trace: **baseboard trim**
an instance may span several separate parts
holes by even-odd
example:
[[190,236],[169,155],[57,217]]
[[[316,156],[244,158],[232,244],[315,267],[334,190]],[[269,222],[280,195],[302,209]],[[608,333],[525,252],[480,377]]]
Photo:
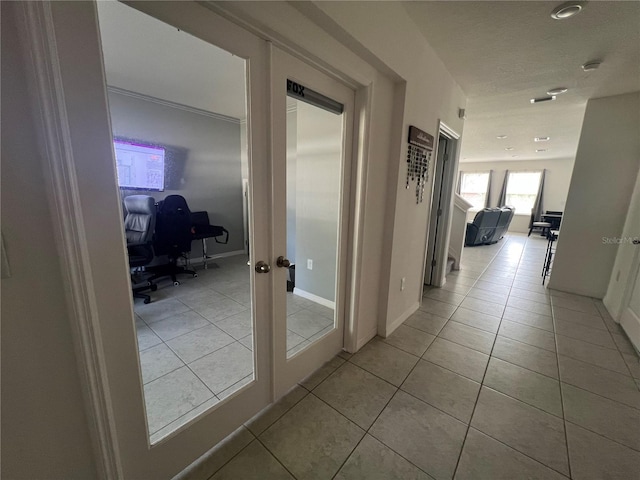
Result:
[[[246,256],[246,252],[243,250],[235,250],[237,251],[226,252],[218,254],[212,255],[208,255],[207,261],[211,261],[216,259],[230,257],[242,254]],[[189,259],[190,263],[204,263],[204,257],[190,257]]]
[[401,315],[392,322],[387,325],[386,332],[384,332],[384,339],[390,335],[405,321],[414,313],[419,309],[420,302],[416,302]]
[[366,344],[377,335],[377,327],[373,327],[375,328],[370,329],[365,335],[357,340],[356,345],[356,351],[354,352],[349,352],[351,353],[355,353],[358,351]]
[[295,287],[293,292],[294,294],[312,301],[319,304],[335,310],[335,302],[321,297],[306,291],[300,289]]

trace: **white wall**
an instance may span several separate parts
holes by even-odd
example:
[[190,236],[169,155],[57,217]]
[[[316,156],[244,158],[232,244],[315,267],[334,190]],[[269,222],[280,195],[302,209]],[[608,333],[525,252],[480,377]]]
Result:
[[[460,162],[459,171],[464,172],[484,172],[493,170],[492,184],[490,189],[491,201],[491,206],[496,206],[504,180],[506,169],[511,172],[524,171],[539,171],[546,169],[545,181],[543,197],[543,210],[564,211],[575,158],[563,158],[561,159],[509,161],[483,162]],[[517,212],[508,228],[510,232],[528,233],[529,228],[530,212]],[[471,222],[475,216],[476,211],[469,211],[467,215],[467,221]]]
[[639,170],[623,230],[620,237],[624,240],[617,246],[617,253],[606,293],[603,299],[603,301],[609,312],[615,320],[619,321],[624,307],[623,302],[625,291],[630,282],[633,281],[631,269],[633,265],[635,254],[640,250],[639,246],[630,243],[630,239],[635,238],[640,236],[640,172]]
[[[438,119],[461,134],[464,121],[458,118],[458,108],[464,108],[466,100],[464,95],[433,50],[427,43],[401,4],[393,2],[367,2],[366,6],[359,2],[317,2],[316,6],[372,55],[407,82],[404,86],[404,98],[396,97],[394,107],[402,112],[399,130],[392,131],[388,176],[389,192],[387,196],[388,218],[384,226],[386,234],[383,257],[383,282],[380,307],[384,316],[380,318],[378,331],[379,335],[388,335],[405,319],[418,308],[422,289],[426,236],[430,213],[429,206],[432,184],[430,180],[425,191],[425,202],[416,205],[415,189],[405,189],[408,126],[414,125],[438,138]],[[405,290],[400,290],[401,278],[406,278]],[[433,179],[433,161],[428,178]]]
[[29,114],[27,85],[16,28],[18,22],[11,2],[0,2],[1,14],[2,105],[1,116],[2,135],[1,220],[12,276],[1,280],[1,298],[2,333],[1,337],[2,415],[1,443],[2,447],[1,477],[5,479],[88,479],[97,477],[89,433],[90,421],[85,414],[81,381],[77,366],[68,309],[65,300],[65,283],[61,272],[56,248],[49,200],[46,194],[41,157],[34,132],[35,125]]
[[549,287],[568,292],[600,298],[606,293],[617,252],[617,245],[603,242],[604,237],[621,237],[640,163],[640,92],[627,94],[590,100],[587,105],[560,236],[550,280]]
[[[165,190],[161,192],[133,190],[121,190],[122,197],[134,194],[150,195],[158,201],[175,194],[184,196],[191,211],[207,211],[211,224],[224,226],[229,232],[229,244],[218,244],[211,238],[207,243],[209,256],[244,249],[242,180],[241,167],[241,130],[239,120],[222,119],[159,103],[151,100],[110,92],[108,96],[112,128],[114,137],[165,146],[167,153],[165,161]],[[200,241],[192,242],[191,258],[202,257],[202,245]]]
[[[288,115],[287,122],[295,118],[296,124],[295,162],[287,158],[287,180],[293,180],[295,213],[295,224],[291,225],[289,214],[287,219],[288,234],[293,230],[295,241],[295,256],[288,257],[296,264],[295,288],[317,296],[330,302],[335,302],[338,231],[340,200],[342,130],[342,116],[331,113],[297,100],[297,109],[295,117]],[[312,260],[312,269],[307,268],[307,260]],[[293,166],[293,171],[288,170]]]

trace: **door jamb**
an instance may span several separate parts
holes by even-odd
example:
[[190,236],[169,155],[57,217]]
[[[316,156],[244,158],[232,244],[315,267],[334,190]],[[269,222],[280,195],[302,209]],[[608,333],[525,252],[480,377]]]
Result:
[[[635,273],[636,277],[632,282],[628,282],[622,299],[620,312],[618,321],[619,321],[621,327],[629,337],[633,337],[633,340],[639,340],[635,338],[638,332],[638,325],[629,325],[631,331],[629,333],[625,327],[628,317],[627,310],[631,301],[631,298],[636,282],[640,281],[640,251],[636,249],[629,274],[630,278]],[[633,348],[637,348],[635,344]]]
[[65,278],[67,303],[81,382],[97,470],[100,478],[123,478],[122,462],[118,446],[113,408],[108,384],[106,363],[100,331],[97,302],[92,282],[92,275],[84,224],[81,211],[80,192],[76,171],[66,102],[56,40],[52,7],[49,2],[21,2],[16,5],[16,13],[21,14],[22,20],[19,24],[19,33],[26,58],[32,59],[26,65],[29,82],[29,93],[33,114],[40,122],[36,126],[36,134],[39,138],[43,160],[44,180],[46,185],[62,274]]
[[[445,164],[444,176],[440,196],[442,200],[441,228],[437,237],[430,241],[432,230],[435,226],[436,217],[433,210],[435,206],[435,188],[432,188],[431,213],[426,232],[426,247],[423,260],[423,273],[421,279],[421,299],[424,292],[424,281],[427,271],[427,264],[429,252],[433,242],[434,255],[436,259],[435,274],[435,281],[434,285],[440,287],[445,283],[444,275],[450,234],[455,174],[457,170],[461,136],[441,120],[438,121],[438,144],[434,154],[437,163],[440,145],[440,136],[446,137],[450,142],[451,147],[448,160]],[[435,175],[437,165],[434,165],[434,181],[436,180]]]

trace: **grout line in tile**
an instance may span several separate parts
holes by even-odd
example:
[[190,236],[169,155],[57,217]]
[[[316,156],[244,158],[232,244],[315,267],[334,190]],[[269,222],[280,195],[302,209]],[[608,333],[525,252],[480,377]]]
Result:
[[[489,358],[485,367],[480,383],[480,387],[478,390],[473,407],[466,430],[453,473],[452,477],[454,479],[458,470],[468,435],[478,402],[480,393],[481,393],[491,357],[498,336],[497,333],[494,337],[491,349],[489,353]],[[505,242],[500,249],[492,259],[489,265],[494,261],[498,253],[502,251],[509,242]],[[502,323],[502,316],[498,328],[498,332]]]
[[[177,421],[186,416],[194,410],[198,408],[207,402],[211,400],[211,398],[208,398],[187,412],[186,412],[175,419],[164,425],[152,432],[148,432],[149,440],[151,436],[155,434],[172,423]],[[212,393],[213,397],[218,400],[220,399],[216,395]],[[182,424],[187,423],[192,420],[190,419]],[[180,427],[176,427],[176,430],[182,427],[182,425],[178,426]],[[167,435],[170,435],[174,430]]]
[[[503,334],[498,333],[497,337],[498,336],[509,339],[509,340],[516,341],[523,344],[553,353],[556,353],[556,350],[550,350],[531,343],[526,342],[522,340],[509,337]],[[539,330],[549,333],[553,335],[554,333],[552,332],[547,331],[549,330],[538,329]],[[509,319],[504,319],[503,317],[503,320],[510,321]],[[520,324],[519,325],[527,326],[529,325]],[[534,328],[536,327],[532,327],[530,328]]]
[[[582,387],[573,384],[567,381],[560,380],[561,386],[564,384],[591,394],[620,405],[629,408],[636,410],[640,410],[640,408],[636,407],[620,402],[619,401],[605,396]],[[636,381],[632,378],[629,379],[634,383]],[[584,363],[586,362],[581,362]],[[615,373],[617,372],[612,372]]]
[[257,437],[248,429],[243,425],[242,425],[238,428],[242,428],[246,430],[253,438],[254,439],[249,442],[243,447],[234,455],[221,465],[218,469],[211,473],[211,475],[207,477],[207,480],[211,480],[215,474],[221,470],[250,445],[255,440],[257,440]]
[[607,440],[615,443],[623,447],[640,453],[640,448],[631,447],[605,435],[594,430],[587,426],[582,425],[574,421],[565,420],[566,423],[579,427]]
[[499,439],[475,427],[470,427],[497,442],[505,446],[532,460],[538,464],[543,466],[559,474],[563,477],[569,479],[574,477],[569,476],[538,460],[526,453],[519,450]]
[[562,377],[560,373],[560,361],[559,359],[560,355],[558,345],[558,336],[556,327],[555,310],[553,304],[551,307],[554,330],[554,341],[556,348],[556,359],[558,376],[560,387],[560,396],[562,416],[567,460],[569,472],[569,477],[573,479],[571,461],[569,450],[569,443],[567,429],[567,423],[565,411],[565,394],[564,394]]
[[[385,405],[380,411],[368,429],[366,429],[365,434],[362,438],[364,438],[367,434],[371,436],[412,465],[424,473],[431,478],[433,478],[430,474],[421,468],[416,465],[408,459],[388,445],[383,441],[377,437],[373,435],[370,431],[376,423],[379,418],[393,399],[402,388],[393,386],[397,389],[390,398]],[[351,455],[351,453],[345,462],[345,463]],[[408,377],[411,372],[406,376]],[[403,393],[406,393],[403,389]],[[359,443],[363,440],[361,439]],[[339,468],[338,472],[341,470]]]

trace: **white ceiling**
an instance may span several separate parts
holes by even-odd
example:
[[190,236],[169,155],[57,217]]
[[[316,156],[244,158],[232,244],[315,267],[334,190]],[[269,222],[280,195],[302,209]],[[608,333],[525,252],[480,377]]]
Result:
[[[580,14],[565,20],[553,20],[549,13],[560,2],[550,1],[412,1],[403,3],[410,16],[468,96],[460,161],[534,160],[575,157],[585,107],[588,99],[640,90],[640,1],[590,1]],[[240,119],[245,118],[244,60],[116,1],[99,1],[98,9],[108,85]],[[559,86],[569,87],[569,91],[552,102],[534,105],[529,102],[529,98],[543,96],[547,90]],[[595,58],[604,62],[596,72],[584,73],[579,66]],[[543,144],[533,142],[535,136],[550,136],[551,140]],[[500,141],[495,136],[504,134],[509,138]],[[535,148],[547,148],[546,152],[536,153]]]
[[176,103],[240,119],[245,119],[245,61],[225,51],[116,1],[98,1],[98,10],[106,75],[108,85]]
[[[460,161],[530,160],[535,159],[574,158],[576,151],[586,104],[589,98],[602,97],[640,90],[640,1],[590,1],[578,15],[564,20],[553,20],[549,13],[562,1],[423,1],[404,3],[406,10],[467,95],[466,115]],[[568,92],[558,96],[556,101],[532,105],[529,98],[544,96],[548,89],[561,86],[570,88]],[[599,69],[590,73],[583,72],[580,65],[596,58],[603,62]],[[545,143],[534,143],[535,136],[550,136],[551,140]],[[536,153],[535,148],[547,148],[546,152]],[[509,137],[501,141],[495,137],[505,134]],[[505,147],[513,147],[514,151],[506,151]]]

